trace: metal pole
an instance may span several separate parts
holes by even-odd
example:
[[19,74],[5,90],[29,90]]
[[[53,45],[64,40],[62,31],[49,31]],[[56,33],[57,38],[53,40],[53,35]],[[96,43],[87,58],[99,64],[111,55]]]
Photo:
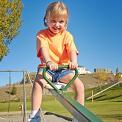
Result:
[[92,91],[92,103],[93,101],[93,96],[94,94],[92,89]]
[[11,72],[9,72],[9,87],[8,85],[9,89],[8,94],[9,94],[8,107],[8,112],[7,117],[10,111],[10,92],[11,80]]
[[26,96],[25,83],[25,71],[23,71],[23,122],[26,122]]
[[[19,70],[0,70],[0,72],[8,72],[9,74],[9,92],[8,90],[9,98],[8,108],[8,112],[9,114],[10,110],[10,93],[11,79],[11,72],[22,72],[23,74],[23,106],[22,104],[23,110],[23,122],[26,122],[26,96],[25,83],[25,72],[27,71]],[[7,117],[8,115],[7,113]]]
[[28,72],[26,70],[26,73],[31,84],[32,87],[33,85],[32,81]]

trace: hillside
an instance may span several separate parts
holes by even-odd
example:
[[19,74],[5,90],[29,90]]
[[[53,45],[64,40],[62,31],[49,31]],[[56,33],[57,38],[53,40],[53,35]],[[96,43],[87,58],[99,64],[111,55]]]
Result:
[[[79,78],[81,79],[85,86],[85,89],[93,88],[98,86],[98,82],[97,79],[93,78],[92,75],[88,74],[84,75],[80,75]],[[22,101],[23,97],[23,85],[17,85],[19,84],[15,85],[14,85],[17,89],[16,95],[10,95],[10,100]],[[10,89],[8,86],[2,87],[0,89],[1,96],[0,98],[0,102],[8,101],[9,100],[9,96],[8,91],[12,89],[13,85],[12,85]],[[30,83],[27,83],[25,86],[26,91],[27,99],[30,99],[32,87]],[[50,94],[48,90],[46,89],[44,89],[43,94]],[[87,93],[91,94],[90,91]]]
[[[94,97],[94,100],[97,101],[105,101],[103,100],[109,101],[118,102],[122,102],[122,83],[120,83],[120,84],[115,86],[104,92]],[[91,92],[93,89],[94,93],[94,94],[98,92],[99,91],[100,91],[106,88],[111,85],[109,84],[102,86],[102,89],[100,90],[100,88],[98,87],[86,90],[86,98],[90,96],[91,96]]]
[[[96,96],[95,98],[94,96],[94,100],[101,101],[101,100],[118,101],[122,102],[122,83],[110,89],[105,92],[101,93],[101,94]],[[14,100],[19,101],[21,102],[23,98],[23,85],[16,85],[15,87],[17,88],[17,92],[16,95],[10,95],[10,100]],[[0,88],[1,97],[0,98],[0,102],[4,102],[9,100],[9,94],[5,91],[9,91],[9,87],[7,86],[5,87]],[[95,95],[96,92],[97,94],[97,92],[102,90],[111,85],[112,84],[108,84],[101,87],[103,88],[101,89],[98,87],[97,87],[86,89],[85,94],[86,98],[91,96],[91,91],[93,90]],[[26,84],[25,86],[27,98],[27,100],[30,99],[32,87],[31,84]],[[43,93],[44,95],[48,94],[48,95],[50,94],[48,90],[46,88]],[[93,83],[90,85],[93,86]],[[88,81],[87,82],[88,84]]]
[[[23,85],[14,85],[17,89],[16,95],[10,95],[10,100],[12,100],[22,101],[23,97]],[[10,88],[8,87],[10,86],[7,86],[0,88],[0,91],[1,95],[0,100],[1,102],[8,101],[9,99],[9,95],[8,91],[12,91],[11,90],[13,86],[12,84]],[[31,84],[26,84],[25,86],[27,98],[31,95],[31,91],[32,87]]]
[[85,74],[87,75],[79,75],[79,77],[84,84],[84,85],[86,89],[89,88],[97,87],[98,85],[98,80],[95,78],[91,76],[93,75],[89,74]]

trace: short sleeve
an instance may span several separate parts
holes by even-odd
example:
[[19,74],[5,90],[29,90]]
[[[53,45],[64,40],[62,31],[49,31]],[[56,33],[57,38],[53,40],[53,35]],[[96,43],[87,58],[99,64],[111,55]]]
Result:
[[66,48],[69,54],[71,51],[76,51],[77,55],[78,53],[78,51],[75,44],[73,36],[69,33],[68,32],[67,37],[66,41],[67,39],[66,44]]
[[37,34],[37,56],[39,54],[39,50],[44,47],[48,48],[48,44],[47,39],[43,34]]

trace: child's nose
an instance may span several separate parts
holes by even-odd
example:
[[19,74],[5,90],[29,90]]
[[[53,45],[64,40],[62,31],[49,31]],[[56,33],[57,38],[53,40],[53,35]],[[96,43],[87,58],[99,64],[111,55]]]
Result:
[[58,22],[56,22],[55,25],[58,26],[61,24]]

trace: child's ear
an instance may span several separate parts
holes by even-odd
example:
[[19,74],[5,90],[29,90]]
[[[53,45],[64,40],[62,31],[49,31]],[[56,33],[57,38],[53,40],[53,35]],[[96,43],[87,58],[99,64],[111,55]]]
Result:
[[68,27],[66,22],[65,27],[66,31],[67,30],[67,26]]
[[44,20],[44,25],[47,26],[46,17],[44,17],[43,22]]
[[67,25],[65,25],[65,29],[67,30]]
[[66,21],[65,27],[67,30],[68,24],[68,18]]

